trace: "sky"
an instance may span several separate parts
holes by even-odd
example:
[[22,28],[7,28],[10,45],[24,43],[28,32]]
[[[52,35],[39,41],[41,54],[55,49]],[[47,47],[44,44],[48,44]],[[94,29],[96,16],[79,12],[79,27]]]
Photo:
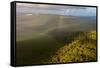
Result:
[[23,13],[26,14],[51,14],[64,15],[77,16],[96,16],[96,7],[87,7],[73,6],[68,6],[54,5],[50,5],[40,4],[36,4],[22,3],[17,3],[16,6],[17,4],[16,8],[17,6],[17,14]]

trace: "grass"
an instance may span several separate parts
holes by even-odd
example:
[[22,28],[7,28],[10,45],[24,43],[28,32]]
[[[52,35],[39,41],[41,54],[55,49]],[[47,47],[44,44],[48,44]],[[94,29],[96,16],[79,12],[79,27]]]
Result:
[[79,62],[92,61],[96,61],[96,31],[92,31],[90,32],[84,32],[80,34],[79,35],[76,39],[69,44],[66,43],[64,46],[65,47],[60,48],[55,54],[53,57],[52,55],[50,59],[49,62],[45,62],[47,63],[58,63],[73,62]]

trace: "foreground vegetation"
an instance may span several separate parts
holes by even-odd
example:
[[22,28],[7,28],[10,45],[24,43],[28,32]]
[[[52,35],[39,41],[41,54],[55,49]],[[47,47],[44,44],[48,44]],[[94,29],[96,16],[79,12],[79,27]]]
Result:
[[69,44],[66,43],[65,46],[61,48],[56,52],[54,56],[51,56],[50,60],[47,62],[45,63],[60,63],[71,62],[75,62],[90,61],[96,61],[96,31],[93,31],[89,32],[82,32],[78,37],[73,40],[75,41],[73,41]]

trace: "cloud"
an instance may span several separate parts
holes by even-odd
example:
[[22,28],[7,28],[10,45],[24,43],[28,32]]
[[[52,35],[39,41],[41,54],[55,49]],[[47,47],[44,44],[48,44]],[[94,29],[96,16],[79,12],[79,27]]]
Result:
[[70,6],[56,5],[52,5],[42,4],[38,4],[24,3],[19,3],[15,4],[17,5],[17,12],[26,13],[42,13],[55,14],[68,15],[77,15],[75,16],[80,15],[84,16],[89,15],[93,16],[96,15],[96,8],[92,7],[88,7],[74,6]]
[[57,9],[55,10],[60,9],[85,9],[85,7],[80,7],[72,6],[68,6],[58,5],[54,5],[42,4],[37,4],[25,3],[17,3],[17,5],[16,3],[17,7],[22,7],[35,8],[39,8],[52,9]]

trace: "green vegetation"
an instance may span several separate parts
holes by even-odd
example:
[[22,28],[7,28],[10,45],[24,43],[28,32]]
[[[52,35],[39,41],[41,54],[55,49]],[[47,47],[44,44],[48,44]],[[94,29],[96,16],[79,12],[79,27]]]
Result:
[[56,52],[54,56],[51,56],[51,58],[48,63],[55,63],[70,62],[74,62],[89,61],[95,61],[96,59],[96,31],[93,31],[89,32],[84,32],[79,35],[75,40],[68,44],[65,44],[65,46],[61,48]]

